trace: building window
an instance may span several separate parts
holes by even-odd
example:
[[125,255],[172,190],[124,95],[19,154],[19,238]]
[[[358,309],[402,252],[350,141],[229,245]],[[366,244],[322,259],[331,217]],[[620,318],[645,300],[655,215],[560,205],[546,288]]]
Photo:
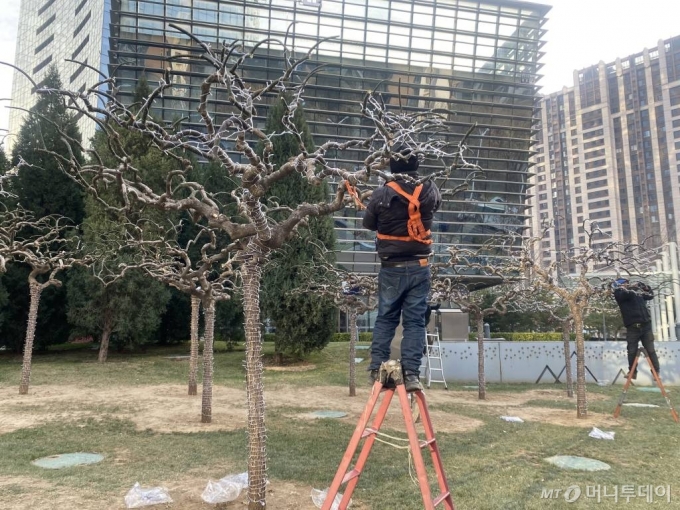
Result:
[[54,35],[52,34],[44,41],[38,46],[35,49],[34,54],[37,54],[44,49],[51,43],[54,41]]
[[80,4],[76,7],[75,12],[76,17],[80,12],[87,2],[87,0],[82,0]]
[[52,55],[49,55],[46,59],[33,68],[33,74],[35,75],[52,61]]
[[74,37],[76,37],[84,27],[87,23],[91,17],[91,10],[79,24],[74,31],[73,36]]
[[52,14],[45,22],[36,29],[36,35],[40,34],[43,31],[54,22],[56,18],[56,14]]
[[45,12],[50,6],[54,4],[56,0],[49,0],[38,10],[38,14],[39,16]]

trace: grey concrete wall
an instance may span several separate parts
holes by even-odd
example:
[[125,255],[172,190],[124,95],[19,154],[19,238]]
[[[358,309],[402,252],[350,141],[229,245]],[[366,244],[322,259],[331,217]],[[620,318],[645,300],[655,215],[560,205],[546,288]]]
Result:
[[[485,374],[487,382],[520,383],[535,383],[547,365],[555,375],[560,375],[560,382],[565,382],[563,342],[509,342],[493,341],[485,341]],[[585,342],[585,363],[592,375],[586,371],[586,382],[610,384],[614,381],[619,371],[627,372],[627,364],[626,343],[622,341],[610,341],[606,342]],[[443,361],[445,376],[448,382],[477,382],[477,363],[478,347],[476,342],[442,342]],[[680,342],[656,342],[655,346],[661,367],[661,375],[665,385],[680,385]],[[641,356],[639,372],[635,385],[652,385],[652,378],[648,363]],[[555,378],[546,369],[540,383],[555,383]],[[571,342],[573,375],[576,371],[575,345]],[[624,379],[622,373],[615,382],[623,385]]]

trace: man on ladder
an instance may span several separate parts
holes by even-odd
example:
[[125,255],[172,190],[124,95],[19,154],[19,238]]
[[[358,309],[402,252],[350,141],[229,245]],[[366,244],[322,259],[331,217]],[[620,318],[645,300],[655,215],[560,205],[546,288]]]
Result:
[[646,302],[653,299],[653,291],[649,286],[641,282],[630,283],[628,279],[621,278],[613,282],[614,296],[620,309],[623,321],[627,331],[626,335],[629,371],[633,371],[631,379],[637,379],[637,369],[634,365],[638,351],[638,344],[641,342],[657,375],[659,375],[660,365],[654,347],[654,335],[652,329],[651,317]]
[[[371,348],[370,379],[371,383],[378,381],[381,364],[389,360],[391,343],[401,317],[404,331],[401,347],[401,359],[404,387],[409,392],[423,390],[418,377],[425,344],[425,317],[430,286],[430,270],[428,264],[432,242],[430,230],[434,214],[441,205],[441,194],[433,181],[429,180],[421,184],[416,184],[419,159],[407,147],[391,155],[390,171],[398,177],[373,191],[363,221],[363,227],[377,232],[377,252],[382,264],[379,274],[379,300],[378,315],[375,323]],[[412,179],[403,179],[404,174]]]

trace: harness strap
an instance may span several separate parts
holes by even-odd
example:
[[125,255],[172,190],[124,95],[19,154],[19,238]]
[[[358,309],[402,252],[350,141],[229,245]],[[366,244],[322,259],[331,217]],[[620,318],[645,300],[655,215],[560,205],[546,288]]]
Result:
[[407,222],[407,226],[408,236],[395,236],[378,233],[377,235],[378,239],[386,240],[409,241],[416,241],[427,245],[432,244],[431,231],[426,229],[422,221],[419,197],[423,187],[422,183],[416,186],[412,195],[405,191],[394,181],[389,181],[386,185],[408,200],[409,204],[408,208],[409,218]]
[[347,180],[344,181],[345,187],[348,193],[353,199],[355,203],[356,209],[361,210],[366,209],[366,206],[362,203],[357,191],[356,187],[353,187],[349,181]]

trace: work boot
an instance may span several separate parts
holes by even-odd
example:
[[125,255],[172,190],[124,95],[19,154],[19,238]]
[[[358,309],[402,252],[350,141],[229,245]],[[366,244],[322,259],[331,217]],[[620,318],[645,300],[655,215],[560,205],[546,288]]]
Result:
[[[372,386],[376,382],[380,382],[380,369],[372,369],[369,373],[369,384]],[[384,388],[393,388],[395,387],[394,383],[392,379],[388,379],[383,385]]]
[[[631,379],[633,380],[637,379],[637,369],[633,374]],[[625,377],[627,378],[625,379],[627,379],[630,373],[631,372],[627,373]]]
[[403,372],[404,385],[407,392],[423,391],[423,388],[419,379],[419,373],[409,370],[404,369]]

